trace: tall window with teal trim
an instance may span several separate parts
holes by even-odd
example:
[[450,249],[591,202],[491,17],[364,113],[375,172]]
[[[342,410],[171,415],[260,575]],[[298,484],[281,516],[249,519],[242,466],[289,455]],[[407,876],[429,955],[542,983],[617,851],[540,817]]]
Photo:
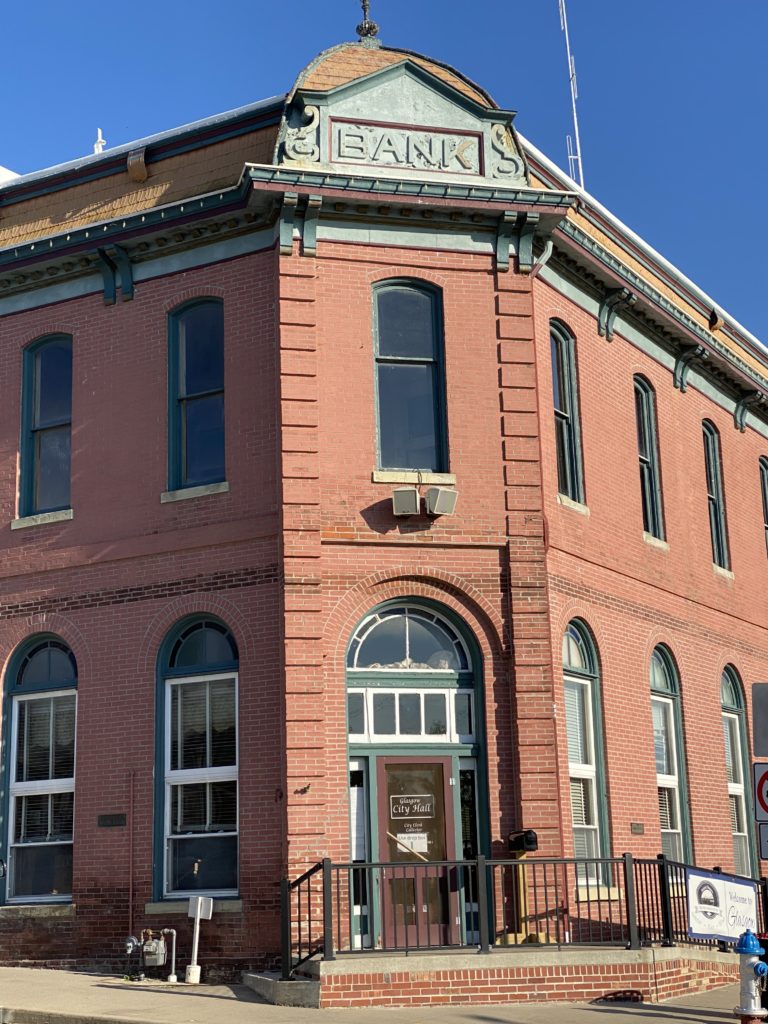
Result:
[[749,812],[747,780],[749,776],[745,752],[745,735],[743,690],[738,674],[733,666],[727,664],[721,676],[721,701],[725,751],[727,785],[733,849],[734,868],[737,874],[751,877],[753,860],[749,833],[751,816]]
[[238,892],[238,650],[229,628],[214,618],[186,620],[167,638],[162,650],[158,716],[159,764],[158,807],[162,810],[158,824],[158,859],[163,864],[161,895],[171,896],[202,892],[228,896]]
[[72,338],[62,334],[41,339],[27,348],[24,354],[23,387],[20,513],[22,516],[60,510],[70,507],[71,418],[72,414]]
[[381,470],[447,471],[447,441],[443,355],[442,300],[438,290],[426,284],[403,281],[394,281],[377,285],[374,291],[374,334],[376,389],[378,420],[378,465]]
[[170,355],[169,378],[170,404],[169,484],[171,490],[225,481],[224,355],[224,331],[223,306],[220,301],[211,299],[188,304],[170,315]]
[[650,667],[651,700],[655,759],[662,851],[669,859],[679,862],[689,859],[691,854],[687,791],[680,705],[680,689],[677,671],[672,655],[666,647],[660,645],[653,650]]
[[713,561],[715,565],[725,569],[730,569],[730,563],[722,469],[719,433],[714,425],[706,419],[703,423],[703,435],[708,507]]
[[8,780],[7,897],[8,902],[69,901],[72,893],[75,762],[77,665],[71,650],[55,636],[38,636],[26,642],[13,659],[8,671],[6,737],[6,748],[10,753],[5,766]]
[[664,540],[664,523],[658,449],[655,393],[650,383],[643,376],[637,375],[633,378],[641,495],[644,532],[656,538]]
[[[587,627],[580,620],[572,620],[564,633],[562,647],[570,796],[575,857],[586,860],[605,856],[609,845],[607,841],[607,797],[605,783],[597,650]],[[579,871],[583,877],[599,877],[598,867],[594,863],[580,866]]]
[[579,503],[584,502],[584,490],[579,415],[575,341],[573,336],[559,321],[550,321],[550,338],[558,486],[559,493]]

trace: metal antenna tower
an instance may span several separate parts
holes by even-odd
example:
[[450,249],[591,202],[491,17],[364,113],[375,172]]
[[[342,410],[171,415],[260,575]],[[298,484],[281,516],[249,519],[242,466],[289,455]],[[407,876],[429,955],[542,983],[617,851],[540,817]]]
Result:
[[583,188],[584,184],[583,170],[577,111],[577,104],[578,92],[574,57],[571,55],[566,8],[566,0],[558,0],[561,28],[565,35],[567,57],[574,129],[574,137],[567,135],[567,145],[569,169],[570,176]]

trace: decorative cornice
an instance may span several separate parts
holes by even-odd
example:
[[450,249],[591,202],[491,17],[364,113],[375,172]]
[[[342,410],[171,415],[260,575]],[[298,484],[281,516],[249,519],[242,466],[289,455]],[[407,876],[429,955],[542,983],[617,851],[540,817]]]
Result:
[[604,336],[609,343],[613,338],[615,321],[620,308],[624,306],[633,306],[637,300],[637,296],[627,288],[621,287],[607,290],[600,305],[598,320],[598,332],[600,336]]
[[683,338],[678,338],[678,343],[687,338],[703,346],[709,355],[718,357],[721,365],[730,366],[738,373],[733,374],[734,381],[743,384],[745,378],[755,383],[762,392],[768,390],[768,365],[763,376],[687,314],[636,272],[629,268],[616,256],[570,220],[563,220],[559,226],[560,238],[575,244],[577,253],[579,249],[588,255],[605,271],[608,281],[627,288],[636,294],[639,305],[649,306],[651,314],[662,315],[664,320],[669,321],[683,334]]

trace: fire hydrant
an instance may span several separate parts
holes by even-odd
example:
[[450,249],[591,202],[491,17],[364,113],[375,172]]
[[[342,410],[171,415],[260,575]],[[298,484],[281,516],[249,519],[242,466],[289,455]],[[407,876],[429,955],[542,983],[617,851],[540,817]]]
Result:
[[768,1014],[761,1006],[760,979],[768,975],[768,965],[759,958],[765,951],[754,933],[749,928],[740,935],[735,951],[740,957],[740,1005],[733,1010],[734,1014],[741,1018],[742,1024],[755,1024],[762,1021]]

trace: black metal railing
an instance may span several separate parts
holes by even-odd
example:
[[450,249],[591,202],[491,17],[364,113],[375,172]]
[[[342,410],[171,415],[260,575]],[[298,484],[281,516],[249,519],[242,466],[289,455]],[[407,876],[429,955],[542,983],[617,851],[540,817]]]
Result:
[[[627,853],[617,858],[548,858],[489,860],[482,856],[466,861],[338,863],[324,860],[294,881],[282,880],[282,975],[287,979],[300,964],[320,952],[328,960],[339,954],[389,951],[394,952],[465,948],[488,952],[492,946],[597,945],[636,949],[644,945],[717,945],[717,941],[692,938],[688,933],[687,868],[694,867],[659,856],[655,859],[638,859]],[[768,919],[768,882],[745,879],[758,886],[758,930],[764,930]]]

